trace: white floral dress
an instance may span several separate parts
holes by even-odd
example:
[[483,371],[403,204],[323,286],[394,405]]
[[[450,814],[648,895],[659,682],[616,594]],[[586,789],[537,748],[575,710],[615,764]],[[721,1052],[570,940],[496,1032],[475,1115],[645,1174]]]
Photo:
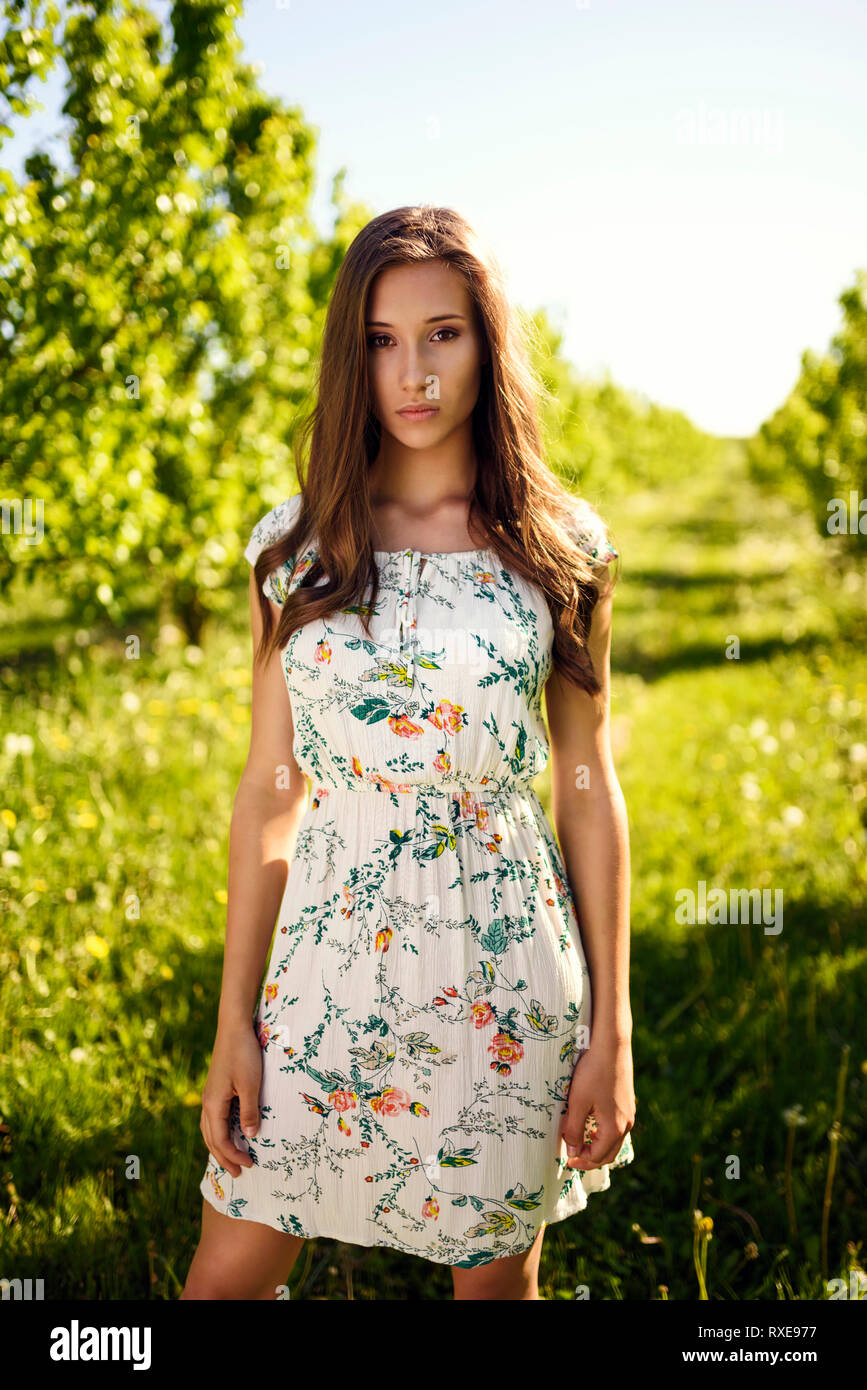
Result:
[[[549,760],[540,696],[551,668],[552,622],[542,591],[506,569],[492,550],[438,553],[376,551],[381,586],[368,637],[353,606],[294,631],[281,655],[294,721],[294,757],[312,783],[283,897],[255,1022],[262,1050],[259,1132],[250,1140],[241,1135],[236,1099],[231,1112],[232,1141],[255,1161],[235,1179],[210,1155],[200,1188],[206,1200],[231,1217],[260,1222],[293,1234],[399,1249],[439,1263],[471,1268],[528,1249],[541,1227],[585,1209],[589,1194],[610,1187],[610,1169],[633,1161],[629,1133],[612,1165],[570,1171],[558,1130],[573,1069],[589,1040],[591,998],[578,921],[556,839],[532,784]],[[269,511],[256,525],[244,555],[251,562],[295,520],[297,495]],[[317,554],[310,548],[268,575],[264,592],[280,606],[298,585]],[[604,562],[617,555],[604,535],[586,537],[586,553]]]

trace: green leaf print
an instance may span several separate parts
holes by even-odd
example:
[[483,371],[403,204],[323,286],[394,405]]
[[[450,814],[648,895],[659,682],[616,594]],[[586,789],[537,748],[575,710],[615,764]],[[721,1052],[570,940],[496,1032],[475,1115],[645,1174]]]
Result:
[[417,1032],[405,1036],[403,1041],[410,1055],[415,1058],[424,1053],[431,1054],[438,1054],[442,1049],[431,1042],[429,1033]]
[[349,1048],[350,1055],[358,1058],[362,1066],[370,1070],[377,1070],[395,1057],[395,1051],[389,1051],[384,1043],[376,1038],[369,1049],[358,1047]]
[[504,954],[508,944],[508,937],[501,918],[494,918],[488,930],[480,939],[480,943],[484,949],[495,955]]
[[463,1268],[472,1268],[491,1262],[495,1256],[494,1251],[490,1249],[477,1251],[465,1260],[456,1262],[456,1267]]
[[383,1035],[387,1034],[389,1026],[383,1018],[377,1015],[370,1014],[364,1027],[366,1032],[378,1031]]
[[419,858],[431,859],[439,857],[447,847],[451,849],[455,849],[455,835],[449,827],[439,824],[434,824],[432,829],[437,838],[436,842],[420,851]]
[[490,993],[493,987],[495,978],[495,970],[490,961],[481,961],[478,969],[468,973],[466,983],[467,993],[472,992],[474,1001],[483,996]]
[[369,656],[374,656],[376,651],[376,644],[368,639],[351,638],[344,638],[344,645],[351,650],[357,650],[363,648]]
[[357,720],[371,724],[387,719],[391,712],[391,707],[387,701],[375,697],[371,697],[350,708],[350,712]]
[[385,681],[390,687],[399,686],[413,687],[414,680],[408,671],[408,667],[405,662],[380,660],[375,667],[359,676],[359,680],[367,682],[378,681]]
[[506,1194],[504,1199],[508,1205],[520,1210],[532,1210],[540,1205],[544,1189],[540,1189],[534,1193],[527,1193],[522,1184],[518,1183],[515,1188],[509,1190]]
[[476,1237],[489,1234],[498,1235],[506,1234],[516,1228],[516,1220],[507,1213],[495,1210],[485,1212],[480,1223],[464,1232],[467,1237]]
[[450,1141],[440,1149],[437,1157],[438,1163],[445,1167],[459,1167],[468,1166],[476,1163],[476,1157],[481,1147],[478,1142],[472,1148],[455,1149]]
[[509,765],[513,773],[517,774],[523,769],[524,765],[526,750],[526,731],[523,725],[520,725],[514,753],[508,759]]
[[533,999],[530,1003],[530,1012],[526,1012],[524,1016],[528,1023],[539,1032],[548,1035],[554,1035],[557,1030],[557,1018],[553,1015],[548,1015],[540,1001]]

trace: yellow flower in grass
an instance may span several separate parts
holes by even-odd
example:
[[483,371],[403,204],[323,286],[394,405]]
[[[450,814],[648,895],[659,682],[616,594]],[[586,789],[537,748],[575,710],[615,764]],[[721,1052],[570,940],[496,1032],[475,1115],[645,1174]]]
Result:
[[93,933],[88,935],[84,939],[84,945],[88,952],[98,959],[103,959],[110,953],[110,944],[101,936]]

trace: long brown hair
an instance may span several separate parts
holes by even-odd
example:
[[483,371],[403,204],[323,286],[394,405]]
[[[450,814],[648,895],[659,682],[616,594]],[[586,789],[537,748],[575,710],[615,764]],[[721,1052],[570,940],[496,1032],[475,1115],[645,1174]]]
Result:
[[[545,593],[554,626],[553,667],[595,696],[601,690],[586,647],[593,607],[614,579],[606,566],[594,568],[575,539],[582,534],[606,536],[597,511],[562,485],[543,460],[536,398],[546,390],[531,369],[515,314],[509,305],[499,264],[468,223],[452,209],[427,206],[401,207],[374,218],[355,236],[341,264],[327,310],[313,407],[300,426],[293,445],[302,498],[294,526],[261,552],[254,566],[265,628],[257,657],[283,647],[295,629],[354,604],[374,609],[380,581],[372,541],[369,468],[377,456],[382,428],[373,411],[368,376],[366,314],[374,278],[387,266],[441,260],[463,275],[489,352],[471,422],[478,474],[470,500],[468,527],[513,570]],[[260,589],[268,573],[294,556],[314,537],[317,557],[285,604],[273,633],[270,604]],[[361,622],[370,639],[369,619],[362,607]],[[309,465],[302,455],[310,437]]]

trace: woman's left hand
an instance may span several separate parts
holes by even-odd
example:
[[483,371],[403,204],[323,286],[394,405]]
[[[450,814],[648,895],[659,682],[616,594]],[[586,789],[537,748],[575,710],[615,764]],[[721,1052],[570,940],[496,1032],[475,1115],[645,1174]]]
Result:
[[633,1066],[631,1042],[608,1038],[604,1035],[591,1038],[590,1046],[575,1065],[571,1080],[566,1111],[559,1130],[566,1142],[569,1168],[585,1170],[596,1169],[614,1161],[626,1135],[633,1128],[636,1106],[633,1084]]

